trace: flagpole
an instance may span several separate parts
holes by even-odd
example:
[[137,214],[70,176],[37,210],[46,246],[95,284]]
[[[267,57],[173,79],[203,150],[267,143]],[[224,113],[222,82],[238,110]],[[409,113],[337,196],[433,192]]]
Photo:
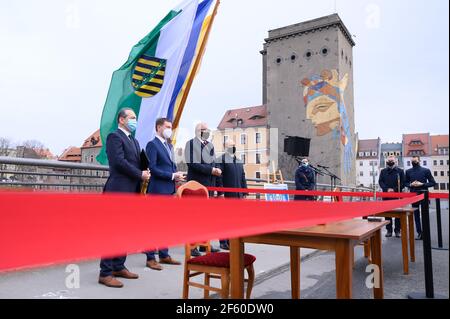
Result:
[[202,59],[205,52],[206,47],[215,17],[217,13],[220,2],[220,0],[217,0],[211,18],[209,25],[205,33],[204,41],[201,44],[198,55],[195,61],[192,69],[191,74],[187,82],[186,88],[181,100],[178,111],[173,123],[174,130],[176,130],[178,127],[182,113],[194,79],[200,65]]

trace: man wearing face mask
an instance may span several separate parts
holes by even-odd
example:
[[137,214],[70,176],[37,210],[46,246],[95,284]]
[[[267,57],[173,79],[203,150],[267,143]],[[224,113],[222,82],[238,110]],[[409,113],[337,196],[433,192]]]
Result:
[[[228,139],[225,144],[225,152],[222,156],[217,159],[218,166],[222,172],[222,176],[217,178],[217,187],[233,188],[237,188],[246,189],[247,185],[246,180],[243,162],[236,158],[236,148],[234,140]],[[224,195],[225,198],[243,199],[247,194],[242,193],[219,193],[219,196]],[[220,240],[220,248],[225,250],[229,250],[229,240]]]
[[[141,167],[140,153],[141,149],[137,140],[133,137],[132,133],[136,130],[136,115],[132,109],[126,108],[119,111],[117,119],[118,125],[118,129],[114,132],[108,135],[106,143],[106,149],[109,165],[109,177],[104,188],[104,193],[140,193],[141,182],[150,180],[150,170]],[[137,279],[139,275],[129,272],[125,266],[126,256],[121,256],[112,258],[102,258],[100,265],[100,269],[99,283],[108,287],[119,288],[124,286],[116,277],[128,279]]]
[[[295,173],[295,178],[296,190],[303,191],[310,191],[314,190],[315,186],[315,178],[314,171],[309,165],[309,160],[306,158],[304,158]],[[294,200],[314,201],[315,199],[313,196],[295,195]]]
[[[188,181],[196,181],[206,187],[214,187],[216,184],[216,178],[221,176],[222,172],[220,168],[216,167],[215,158],[215,152],[213,144],[209,142],[210,132],[206,123],[201,123],[195,126],[195,137],[186,143],[185,150],[185,160],[188,167],[187,178]],[[191,251],[192,256],[199,256],[200,252],[196,248]],[[219,250],[212,247],[212,252],[216,252]],[[211,191],[210,196],[214,195]]]
[[[412,159],[412,168],[406,171],[405,182],[405,186],[409,188],[411,192],[417,192],[421,191],[428,190],[428,188],[435,187],[436,183],[429,169],[420,166],[420,157],[415,155]],[[414,213],[417,235],[418,233],[417,240],[422,240],[422,232],[420,212],[420,202],[412,205],[415,209]]]
[[[172,135],[172,124],[170,120],[166,118],[161,118],[156,121],[155,127],[156,131],[156,136],[153,140],[149,142],[146,148],[146,152],[149,159],[149,167],[152,173],[147,192],[156,195],[173,195],[175,192],[175,183],[184,181],[183,173],[177,171],[172,144],[170,142]],[[155,255],[155,251],[146,252],[147,258],[147,267],[159,271],[163,269],[160,263],[165,264],[180,265],[181,263],[171,258],[168,249],[162,248],[158,250],[159,258],[159,264],[156,260]]]
[[[397,160],[395,156],[389,156],[386,163],[388,167],[380,171],[379,184],[383,192],[396,192],[400,193],[403,189],[405,184],[405,178],[404,171],[396,166]],[[396,218],[395,221],[395,235],[398,239],[400,236],[401,228],[400,219]],[[387,232],[386,237],[392,237],[393,230],[392,223],[392,218],[386,218],[390,223],[386,226]],[[396,198],[386,198],[383,200],[392,200]]]

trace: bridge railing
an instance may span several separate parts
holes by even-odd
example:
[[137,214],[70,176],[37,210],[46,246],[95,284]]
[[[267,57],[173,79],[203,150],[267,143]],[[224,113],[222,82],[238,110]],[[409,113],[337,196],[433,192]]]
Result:
[[[109,167],[107,166],[84,163],[77,163],[49,160],[22,158],[0,156],[0,188],[14,188],[38,190],[67,191],[65,192],[101,192],[109,174]],[[262,179],[255,179],[247,178],[248,188],[262,188],[267,181]],[[342,191],[361,192],[370,192],[374,190],[367,188],[355,187],[342,185],[337,185]],[[330,184],[317,184],[317,190],[331,190]],[[288,185],[288,189],[292,190],[295,189],[295,182],[290,181],[283,182]],[[263,199],[265,196],[257,196],[253,195],[248,198],[254,198]],[[354,200],[352,197],[346,200]]]

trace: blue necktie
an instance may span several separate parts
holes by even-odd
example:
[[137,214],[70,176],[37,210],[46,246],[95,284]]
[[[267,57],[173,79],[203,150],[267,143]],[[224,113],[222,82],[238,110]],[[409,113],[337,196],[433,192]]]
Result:
[[172,153],[169,146],[167,142],[165,142],[163,143],[165,147],[168,152],[170,159],[173,160],[172,157]]

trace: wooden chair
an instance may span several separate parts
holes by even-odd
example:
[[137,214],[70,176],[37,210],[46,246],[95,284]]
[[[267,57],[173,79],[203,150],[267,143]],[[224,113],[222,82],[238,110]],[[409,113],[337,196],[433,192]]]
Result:
[[194,197],[204,197],[209,198],[209,193],[206,187],[199,183],[195,181],[189,181],[178,188],[176,194],[177,197],[181,198],[185,196]]
[[[200,242],[185,245],[185,258],[183,288],[183,298],[187,299],[189,295],[189,286],[200,288],[204,290],[204,299],[209,298],[210,291],[219,292],[223,299],[229,298],[230,284],[230,257],[229,253],[221,252],[215,253],[211,253],[211,244],[208,242]],[[210,198],[207,188],[195,181],[191,181],[179,187],[176,194],[179,198],[195,196]],[[244,254],[244,266],[248,274],[248,279],[243,280],[247,283],[246,299],[250,298],[255,276],[253,264],[256,259],[253,255]],[[191,254],[191,250],[197,246],[206,247],[206,255],[192,258]],[[210,284],[210,278],[221,280],[221,288],[212,287]],[[198,276],[204,274],[204,284],[193,282],[189,279]]]
[[[200,288],[204,290],[204,297],[205,299],[209,298],[210,291],[218,292],[223,299],[228,299],[230,292],[230,254],[226,252],[211,253],[211,245],[208,243],[193,243],[195,244],[186,245],[186,250],[183,289],[183,299],[189,299],[189,286]],[[256,259],[253,255],[248,254],[244,254],[244,267],[248,274],[248,278],[243,280],[247,283],[246,298],[250,299],[255,277],[255,274],[253,265]],[[198,257],[191,258],[191,249],[199,245],[200,244],[205,246],[207,251],[206,255]],[[204,284],[190,281],[190,278],[198,276],[204,274]],[[220,279],[221,283],[221,288],[211,286],[210,279]]]

